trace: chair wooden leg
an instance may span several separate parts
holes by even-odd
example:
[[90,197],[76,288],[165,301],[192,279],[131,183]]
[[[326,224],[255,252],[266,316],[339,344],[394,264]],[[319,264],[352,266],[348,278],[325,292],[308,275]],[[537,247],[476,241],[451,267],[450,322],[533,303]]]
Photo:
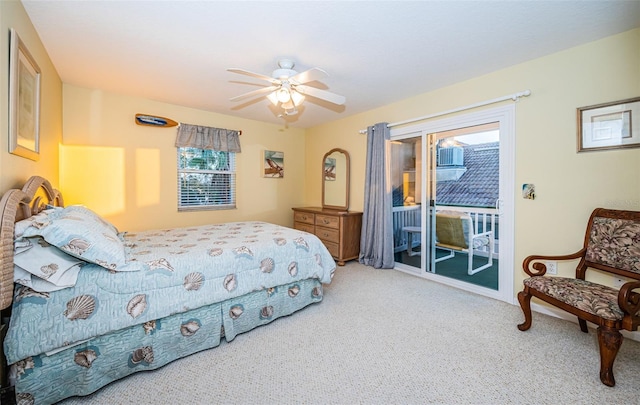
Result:
[[601,362],[600,371],[600,378],[603,384],[611,387],[615,386],[615,381],[612,368],[617,354],[622,342],[623,338],[619,331],[606,328],[601,326],[597,330]]
[[532,296],[528,292],[526,288],[524,290],[518,293],[518,299],[523,312],[525,317],[525,321],[521,324],[518,325],[518,329],[522,331],[526,331],[531,327],[532,321],[532,315],[531,310],[530,303]]

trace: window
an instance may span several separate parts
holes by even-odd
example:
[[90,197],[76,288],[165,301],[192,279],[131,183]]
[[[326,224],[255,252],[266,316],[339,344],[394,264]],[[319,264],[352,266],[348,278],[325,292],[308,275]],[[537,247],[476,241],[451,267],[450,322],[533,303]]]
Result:
[[235,152],[216,151],[207,149],[200,149],[188,147],[178,147],[178,211],[220,209],[232,209],[236,207],[235,162]]

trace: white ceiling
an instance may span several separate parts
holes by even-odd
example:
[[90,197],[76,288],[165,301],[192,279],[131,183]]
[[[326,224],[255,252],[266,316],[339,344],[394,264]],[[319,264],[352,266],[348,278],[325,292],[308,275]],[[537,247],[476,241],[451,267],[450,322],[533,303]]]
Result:
[[267,122],[284,123],[265,97],[234,102],[230,98],[256,89],[269,83],[226,71],[232,67],[270,75],[280,58],[286,57],[295,61],[298,72],[317,66],[328,72],[329,78],[309,84],[346,96],[346,104],[340,107],[308,97],[297,116],[286,118],[288,125],[305,128],[339,119],[506,67],[618,33],[640,26],[640,1],[584,1],[580,0],[544,1],[201,1],[175,0],[135,1],[75,0],[22,0],[23,4],[63,82],[78,86],[98,89]]

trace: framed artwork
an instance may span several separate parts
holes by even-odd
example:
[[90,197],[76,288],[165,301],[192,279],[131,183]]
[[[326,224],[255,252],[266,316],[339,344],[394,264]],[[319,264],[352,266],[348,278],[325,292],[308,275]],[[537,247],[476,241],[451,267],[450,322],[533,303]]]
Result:
[[577,113],[578,129],[577,133],[578,141],[578,152],[626,148],[633,148],[640,147],[640,97],[591,106],[578,108]]
[[324,168],[324,180],[327,181],[335,181],[336,179],[336,159],[334,158],[327,157],[325,161]]
[[16,32],[12,27],[10,31],[10,55],[9,78],[9,152],[32,160],[39,160],[39,127],[41,70]]
[[522,198],[534,200],[535,198],[535,185],[533,184],[523,184],[522,187]]
[[264,151],[263,172],[263,177],[274,178],[284,178],[284,153],[282,152],[272,151],[266,150]]

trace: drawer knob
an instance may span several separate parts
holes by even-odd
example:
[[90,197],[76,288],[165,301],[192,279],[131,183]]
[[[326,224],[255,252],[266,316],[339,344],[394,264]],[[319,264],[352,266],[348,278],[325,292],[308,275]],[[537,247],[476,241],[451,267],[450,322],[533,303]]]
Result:
[[326,224],[329,224],[331,222],[329,220],[325,219],[322,221]]

